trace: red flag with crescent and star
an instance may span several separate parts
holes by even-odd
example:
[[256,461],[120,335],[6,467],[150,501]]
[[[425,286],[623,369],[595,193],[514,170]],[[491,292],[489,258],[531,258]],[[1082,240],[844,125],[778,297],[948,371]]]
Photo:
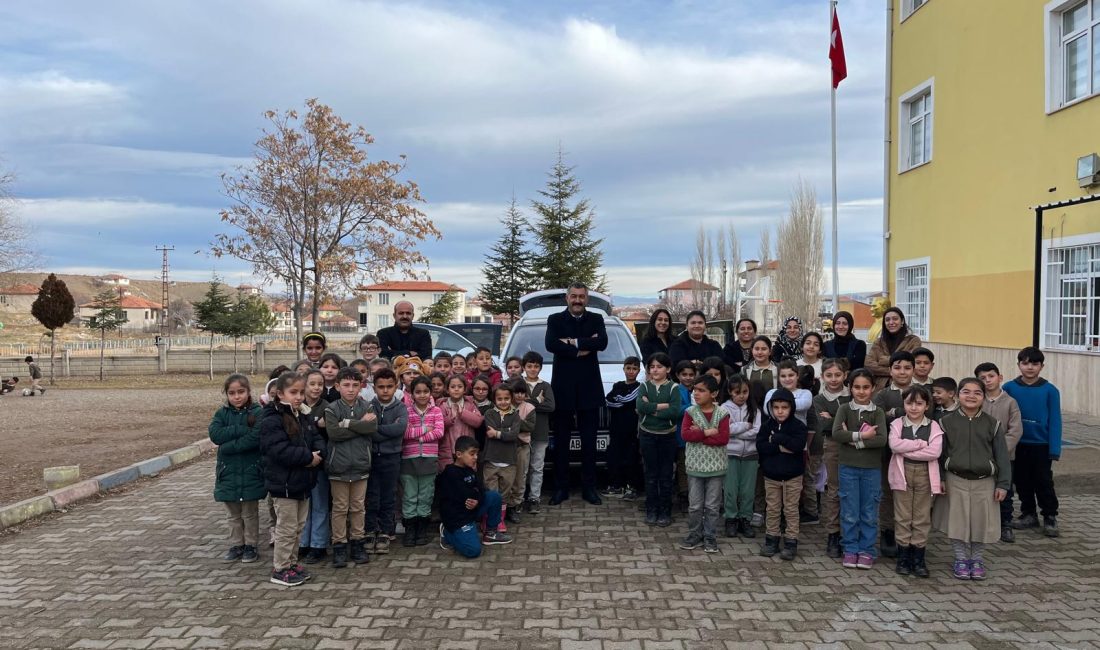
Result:
[[829,54],[832,70],[832,83],[834,89],[838,87],[840,82],[847,77],[846,63],[842,37],[838,17],[834,8],[832,19],[831,39]]

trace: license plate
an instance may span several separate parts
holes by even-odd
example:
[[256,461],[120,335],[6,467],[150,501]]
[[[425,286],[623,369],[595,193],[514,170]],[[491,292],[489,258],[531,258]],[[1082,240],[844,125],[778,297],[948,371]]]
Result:
[[[609,445],[609,435],[598,435],[596,438],[596,450],[600,452],[605,452]],[[575,436],[570,438],[570,451],[581,451],[581,441],[580,437]]]

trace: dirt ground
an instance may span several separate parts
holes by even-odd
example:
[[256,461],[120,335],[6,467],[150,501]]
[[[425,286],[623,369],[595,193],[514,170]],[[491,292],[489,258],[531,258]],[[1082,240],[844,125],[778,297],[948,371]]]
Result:
[[[0,397],[0,505],[46,493],[42,478],[42,468],[61,465],[79,465],[83,480],[187,445],[206,436],[212,414],[222,402],[221,379],[212,382],[202,375],[168,375],[160,376],[117,378],[104,383],[84,381],[60,382],[43,396],[25,397],[13,392]],[[265,378],[255,378],[252,383],[262,388]]]

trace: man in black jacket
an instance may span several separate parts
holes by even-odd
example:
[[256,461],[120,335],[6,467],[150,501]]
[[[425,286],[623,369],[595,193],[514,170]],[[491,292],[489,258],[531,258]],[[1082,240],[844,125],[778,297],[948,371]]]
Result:
[[557,505],[569,498],[569,444],[575,416],[582,447],[582,495],[586,501],[598,505],[602,502],[596,488],[595,460],[598,412],[604,401],[604,392],[597,352],[607,349],[608,339],[603,318],[599,313],[587,312],[588,288],[580,283],[574,283],[567,289],[568,310],[548,316],[544,347],[554,356],[551,384],[555,395],[556,409],[554,416],[554,459],[557,487],[549,505]]
[[391,360],[397,355],[416,356],[422,359],[432,359],[432,344],[430,334],[427,330],[413,326],[414,308],[409,301],[400,301],[394,305],[394,319],[395,325],[378,330],[377,335],[380,345],[380,356]]

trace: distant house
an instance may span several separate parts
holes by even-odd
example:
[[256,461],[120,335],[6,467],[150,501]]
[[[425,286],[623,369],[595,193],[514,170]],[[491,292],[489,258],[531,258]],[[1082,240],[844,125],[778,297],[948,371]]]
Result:
[[742,291],[746,299],[744,313],[756,322],[761,333],[775,333],[780,325],[779,318],[780,305],[775,293],[775,275],[779,268],[779,261],[772,260],[763,266],[759,260],[746,260],[745,269],[739,273],[742,283]]
[[294,331],[294,317],[291,303],[288,301],[278,301],[273,303],[269,307],[276,320],[274,328],[275,331]]
[[[158,327],[161,321],[162,311],[162,304],[143,298],[131,295],[123,295],[120,301],[120,306],[126,315],[126,323],[121,329],[136,330],[141,330]],[[99,311],[94,301],[78,305],[78,316],[82,325],[88,325],[89,321]]]
[[247,284],[241,284],[236,287],[237,291],[242,294],[247,295],[261,295],[261,289],[253,285]]
[[406,280],[385,282],[359,287],[359,291],[366,294],[358,307],[360,327],[372,332],[393,325],[393,308],[398,302],[405,301],[412,303],[416,320],[421,318],[428,307],[441,299],[446,292],[457,291],[462,297],[458,307],[448,322],[463,322],[465,318],[466,302],[465,295],[467,290],[452,284],[435,281],[414,281]]
[[120,274],[108,274],[97,278],[100,284],[112,286],[122,286],[126,287],[130,286],[130,279]]
[[[854,320],[853,329],[860,331],[869,330],[874,321],[871,311],[871,304],[866,300],[860,297],[841,294],[839,298],[839,311],[846,311],[852,314]],[[832,318],[832,295],[821,296],[820,309],[821,318]]]
[[39,292],[39,287],[29,284],[18,284],[11,286],[0,288],[0,311],[10,313],[30,314],[31,309],[31,305],[37,297]]
[[698,309],[704,311],[709,316],[714,314],[718,308],[720,293],[719,287],[694,279],[688,279],[668,287],[661,289],[658,293],[659,302],[674,311],[685,312]]

